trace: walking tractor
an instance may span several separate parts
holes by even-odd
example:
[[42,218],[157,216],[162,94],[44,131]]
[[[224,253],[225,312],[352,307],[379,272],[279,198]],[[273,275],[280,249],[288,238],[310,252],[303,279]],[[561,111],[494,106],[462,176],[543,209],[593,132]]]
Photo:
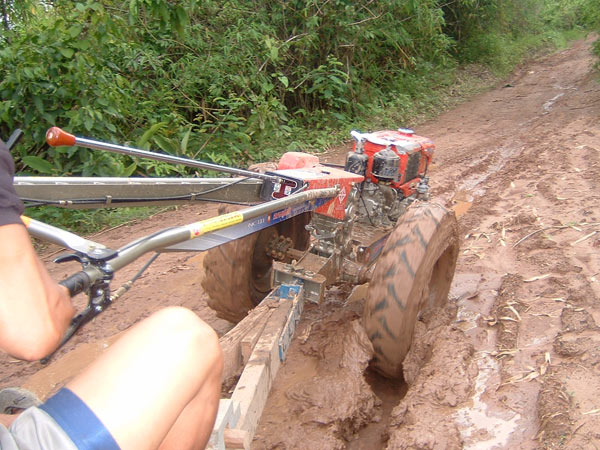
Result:
[[[52,146],[80,146],[231,174],[228,178],[86,178],[15,177],[15,190],[26,204],[46,204],[74,208],[169,205],[207,201],[222,203],[218,216],[157,232],[115,249],[29,218],[24,218],[30,234],[73,251],[55,261],[78,260],[84,268],[62,282],[73,296],[84,291],[89,297],[88,306],[75,317],[63,342],[122,295],[160,253],[176,251],[206,251],[202,284],[217,315],[238,324],[221,339],[225,356],[225,379],[242,373],[230,398],[222,400],[210,444],[215,448],[249,448],[272,382],[290,344],[305,302],[322,302],[327,286],[343,284],[358,285],[369,282],[362,321],[375,350],[371,366],[387,377],[401,377],[403,359],[409,350],[415,323],[423,310],[445,304],[455,268],[458,249],[457,225],[454,213],[429,201],[428,170],[434,151],[433,142],[406,129],[361,133],[353,130],[354,145],[343,165],[321,164],[317,156],[297,152],[285,153],[273,169],[259,172],[228,167],[81,138],[54,127],[47,131],[47,143]],[[110,284],[114,273],[150,251],[156,253],[131,281],[112,291]]]

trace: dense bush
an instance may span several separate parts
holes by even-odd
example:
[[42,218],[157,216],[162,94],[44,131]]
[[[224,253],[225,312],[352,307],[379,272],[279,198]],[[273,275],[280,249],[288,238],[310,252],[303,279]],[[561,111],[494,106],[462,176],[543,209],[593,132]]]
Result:
[[[28,134],[16,157],[18,168],[26,173],[120,175],[163,175],[186,170],[151,161],[136,161],[124,156],[71,148],[51,149],[43,143],[44,130],[55,124],[77,134],[232,165],[270,158],[286,150],[325,145],[352,125],[370,120],[405,119],[411,105],[435,96],[436,87],[452,81],[451,69],[460,63],[481,62],[504,69],[515,63],[515,42],[553,30],[597,25],[599,0],[390,0],[386,1],[358,0],[219,1],[121,0],[0,0],[6,12],[0,43],[0,136],[19,126]],[[397,114],[378,114],[385,108],[395,110]]]

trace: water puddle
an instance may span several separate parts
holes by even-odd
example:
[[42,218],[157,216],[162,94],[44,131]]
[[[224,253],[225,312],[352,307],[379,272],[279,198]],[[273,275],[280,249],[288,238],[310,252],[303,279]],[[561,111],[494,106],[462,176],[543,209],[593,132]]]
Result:
[[545,103],[544,102],[543,109],[547,112],[549,112],[552,108],[555,102],[564,95],[564,93],[560,93]]
[[475,391],[472,397],[472,405],[458,410],[454,415],[455,422],[459,425],[459,429],[464,443],[464,449],[471,450],[479,450],[497,448],[505,448],[510,436],[518,427],[518,423],[521,418],[519,414],[501,408],[492,411],[492,405],[484,401],[486,389],[495,389],[499,381],[499,365],[490,354],[495,348],[495,330],[478,327],[481,317],[489,314],[494,302],[501,283],[501,274],[489,273],[457,273],[450,294],[458,303],[457,325],[465,332],[472,335],[478,357],[477,362],[479,372],[475,381]]
[[496,414],[488,409],[488,405],[481,399],[490,380],[499,370],[498,365],[494,359],[487,354],[483,354],[481,358],[477,361],[479,370],[475,385],[475,393],[472,398],[473,403],[471,407],[461,409],[454,414],[456,423],[460,425],[459,429],[464,442],[463,448],[467,450],[484,450],[495,448],[505,448],[511,435],[518,427],[518,422],[522,417],[517,413],[509,413],[513,416],[509,418],[501,417],[501,413]]

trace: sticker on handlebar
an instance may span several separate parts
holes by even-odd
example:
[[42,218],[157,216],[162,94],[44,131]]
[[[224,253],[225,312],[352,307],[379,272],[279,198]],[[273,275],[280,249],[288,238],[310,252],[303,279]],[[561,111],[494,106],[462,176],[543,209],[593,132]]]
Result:
[[26,216],[22,215],[20,217],[22,221],[25,226],[25,227],[29,227],[30,224],[32,219]]
[[190,232],[190,239],[193,239],[209,232],[221,229],[243,222],[243,215],[238,212],[233,212],[224,215],[215,217],[188,225],[188,228]]

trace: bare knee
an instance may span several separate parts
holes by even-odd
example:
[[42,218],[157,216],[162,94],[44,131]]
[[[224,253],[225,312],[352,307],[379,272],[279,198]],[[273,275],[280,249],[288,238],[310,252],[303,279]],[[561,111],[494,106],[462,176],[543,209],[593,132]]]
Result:
[[155,333],[158,333],[162,339],[169,343],[173,351],[186,351],[192,359],[201,358],[206,362],[210,363],[220,370],[222,366],[222,354],[217,334],[212,327],[202,320],[192,311],[182,307],[173,306],[162,309],[154,314],[148,319],[151,323]]
[[152,315],[149,319],[159,323],[162,328],[171,330],[173,329],[193,332],[204,333],[208,335],[216,334],[213,329],[192,311],[186,308],[178,306],[171,306],[162,309]]

